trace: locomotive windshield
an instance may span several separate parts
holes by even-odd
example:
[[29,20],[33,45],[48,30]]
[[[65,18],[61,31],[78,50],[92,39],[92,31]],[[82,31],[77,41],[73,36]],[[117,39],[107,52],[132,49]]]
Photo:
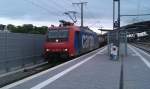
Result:
[[68,30],[50,30],[48,33],[48,38],[68,38]]
[[68,35],[69,33],[67,29],[61,30],[63,29],[58,30],[60,29],[51,29],[53,30],[49,30],[48,33],[48,37],[49,41],[53,41],[51,42],[58,40],[60,41],[58,42],[67,41],[68,39]]

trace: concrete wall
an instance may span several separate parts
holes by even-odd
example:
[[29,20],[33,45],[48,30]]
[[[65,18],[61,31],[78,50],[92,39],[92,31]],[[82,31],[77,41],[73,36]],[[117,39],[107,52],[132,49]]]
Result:
[[45,40],[45,36],[44,35],[30,34],[11,33],[0,33],[0,72],[7,72],[11,71],[27,66],[32,65],[38,63],[43,60],[41,56],[43,52],[43,44]]

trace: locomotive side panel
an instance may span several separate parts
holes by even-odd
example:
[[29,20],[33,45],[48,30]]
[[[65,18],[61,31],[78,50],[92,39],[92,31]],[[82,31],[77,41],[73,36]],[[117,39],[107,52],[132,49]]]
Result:
[[97,34],[95,34],[97,33],[93,34],[94,38],[94,49],[100,48],[99,47],[99,39]]
[[81,51],[80,51],[82,47],[81,44],[82,46],[81,41],[81,35],[80,31],[75,31],[74,35],[75,33],[74,42],[75,54],[78,55],[82,54],[81,53]]
[[98,39],[97,35],[93,32],[83,31],[81,31],[80,33],[81,35],[81,39],[80,37],[81,41],[80,39],[81,44],[81,48],[80,52],[83,53],[93,50],[97,48],[98,48],[98,43],[97,45]]

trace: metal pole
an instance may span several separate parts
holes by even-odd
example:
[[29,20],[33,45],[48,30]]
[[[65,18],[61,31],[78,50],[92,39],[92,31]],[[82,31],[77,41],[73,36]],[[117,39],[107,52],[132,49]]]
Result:
[[108,40],[107,41],[108,47],[107,45],[108,49],[107,47],[108,51],[108,56],[110,56],[110,32],[108,32],[107,37]]
[[120,0],[118,0],[118,33],[117,31],[118,39],[118,57],[119,59],[120,51]]
[[81,27],[83,27],[83,3],[81,3]]
[[126,30],[125,39],[125,56],[127,56],[127,32]]
[[120,30],[120,0],[118,0],[118,30]]
[[89,2],[82,2],[80,3],[73,3],[71,4],[81,5],[81,27],[85,26],[84,25],[84,22],[83,21],[84,17],[83,10],[84,12],[83,5]]
[[[116,31],[113,33],[116,37],[114,41],[113,42],[118,48],[118,59],[119,57],[120,52],[119,54],[120,48],[120,0],[113,0],[113,31],[116,27]],[[117,9],[118,10],[117,13],[118,11],[117,21],[115,20],[116,18],[115,19],[116,15],[115,16],[116,12],[116,7],[115,9],[116,6],[116,2],[118,6]]]
[[115,17],[115,1],[113,0],[113,29],[114,31],[114,27]]

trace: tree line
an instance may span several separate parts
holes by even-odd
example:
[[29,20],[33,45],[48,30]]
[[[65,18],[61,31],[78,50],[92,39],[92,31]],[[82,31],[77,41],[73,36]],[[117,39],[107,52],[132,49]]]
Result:
[[13,33],[23,33],[36,34],[45,34],[47,32],[48,28],[47,26],[42,26],[40,27],[34,26],[31,24],[25,24],[21,26],[17,26],[10,24],[6,25],[8,26],[1,24],[0,25],[0,30],[4,30],[7,26],[7,30]]

